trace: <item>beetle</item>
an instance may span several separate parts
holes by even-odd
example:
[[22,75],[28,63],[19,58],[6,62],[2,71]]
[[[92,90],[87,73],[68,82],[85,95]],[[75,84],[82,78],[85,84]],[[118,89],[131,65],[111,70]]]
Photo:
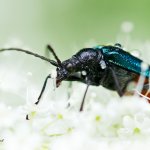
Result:
[[[50,59],[32,52],[23,49],[17,48],[6,48],[0,49],[0,52],[8,50],[13,50],[27,53],[34,56],[42,59],[43,60],[47,61],[51,64],[56,67],[57,74],[56,81],[56,85],[58,88],[62,81],[76,81],[81,82],[87,84],[87,87],[80,107],[80,111],[82,111],[83,110],[84,102],[89,86],[97,86],[101,85],[106,88],[110,90],[116,91],[119,95],[120,97],[126,94],[128,84],[131,82],[138,82],[139,78],[141,75],[145,78],[141,93],[144,95],[146,94],[149,88],[149,87],[150,65],[146,70],[142,71],[141,66],[143,62],[142,60],[136,57],[125,51],[119,43],[114,44],[116,45],[100,45],[95,47],[89,48],[84,48],[80,50],[74,55],[70,58],[62,62],[61,61],[56,54],[53,48],[49,45],[47,46],[48,50],[52,53],[56,61]],[[46,78],[44,82],[43,86],[37,101],[35,104],[39,103],[46,86],[48,79],[52,77],[51,76],[50,73]]]

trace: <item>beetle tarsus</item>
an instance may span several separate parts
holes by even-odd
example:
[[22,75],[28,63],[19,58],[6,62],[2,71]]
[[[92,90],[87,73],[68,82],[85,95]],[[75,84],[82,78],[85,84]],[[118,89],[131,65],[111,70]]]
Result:
[[29,120],[29,115],[26,115],[26,120]]
[[36,103],[35,101],[35,105],[38,105],[39,101],[39,99]]

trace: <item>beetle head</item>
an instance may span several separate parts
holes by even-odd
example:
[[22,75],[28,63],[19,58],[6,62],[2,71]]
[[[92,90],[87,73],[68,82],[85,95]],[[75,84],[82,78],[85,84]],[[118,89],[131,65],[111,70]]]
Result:
[[100,51],[98,51],[92,48],[85,48],[76,53],[76,54],[69,59],[62,62],[61,62],[53,51],[52,52],[54,56],[57,61],[57,64],[54,65],[57,66],[56,72],[57,71],[56,83],[57,87],[58,87],[63,80],[67,80],[71,81],[70,78],[71,77],[77,76],[78,79],[82,82],[88,84],[95,85],[99,84],[99,82],[103,74],[106,67],[105,61],[103,60],[103,56]]
[[73,57],[69,59],[62,62],[60,67],[59,65],[56,70],[57,72],[57,78],[56,79],[57,87],[60,85],[61,81],[65,80],[66,79],[71,75],[75,73],[78,69],[78,67],[77,67],[79,63],[76,59],[76,58]]
[[60,85],[61,81],[65,80],[70,74],[74,72],[74,67],[75,69],[74,64],[75,66],[74,62],[78,62],[72,58],[67,60],[63,62],[60,61],[60,60],[53,49],[49,44],[48,46],[46,47],[50,50],[57,62],[53,61],[53,64],[51,61],[51,64],[57,67],[56,71],[57,71],[56,83],[57,87]]

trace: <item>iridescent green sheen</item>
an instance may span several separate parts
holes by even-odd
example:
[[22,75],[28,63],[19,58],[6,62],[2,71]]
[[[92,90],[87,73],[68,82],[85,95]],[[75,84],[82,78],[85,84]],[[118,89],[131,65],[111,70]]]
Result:
[[98,46],[93,48],[95,48],[95,50],[100,50],[102,53],[104,57],[104,60],[107,62],[114,64],[123,68],[129,71],[131,71],[142,75],[146,77],[150,77],[150,66],[147,67],[149,68],[145,71],[142,71],[141,66],[141,65],[143,61],[127,52],[123,50],[119,47],[111,46]]

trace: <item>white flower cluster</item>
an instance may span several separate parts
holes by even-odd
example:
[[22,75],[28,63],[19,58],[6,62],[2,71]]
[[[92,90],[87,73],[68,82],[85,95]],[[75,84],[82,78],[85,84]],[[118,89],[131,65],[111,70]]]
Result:
[[[91,87],[86,98],[86,102],[84,107],[84,111],[79,112],[79,110],[85,87],[84,84],[74,83],[71,92],[71,96],[69,102],[67,97],[68,93],[58,89],[55,92],[49,91],[49,95],[47,91],[44,93],[43,100],[37,105],[35,105],[36,97],[39,91],[32,82],[22,81],[19,77],[19,73],[25,74],[16,70],[14,77],[5,79],[5,75],[0,72],[0,90],[6,92],[7,90],[16,93],[24,94],[25,89],[22,85],[27,86],[27,93],[26,104],[22,104],[18,106],[12,107],[3,101],[3,98],[7,97],[11,101],[15,100],[15,97],[10,98],[7,94],[1,97],[0,106],[0,150],[73,150],[143,150],[149,150],[150,144],[150,104],[145,99],[138,96],[127,96],[120,98],[112,92],[102,88],[102,87],[93,88]],[[132,24],[125,23],[122,28],[127,27],[131,29],[133,28]],[[56,75],[54,71],[52,74],[53,78],[50,82],[53,82]],[[1,71],[5,72],[8,69],[2,69],[3,64],[1,62]],[[148,41],[145,45],[149,50],[150,45]],[[145,58],[149,59],[148,54],[145,52]],[[11,84],[16,78],[18,79],[16,83]],[[29,120],[26,120],[26,116],[28,113]],[[34,93],[30,89],[34,87]],[[54,84],[54,90],[56,85]],[[6,87],[10,85],[10,88]],[[52,85],[50,89],[53,89]],[[31,73],[27,75],[31,75]]]
[[[73,108],[69,107],[67,109],[67,102],[51,102],[48,108],[46,103],[41,105],[31,107],[27,106],[23,107],[19,107],[15,109],[12,109],[5,105],[1,103],[0,106],[0,149],[9,150],[13,148],[15,150],[19,150],[20,148],[24,150],[61,150],[83,150],[85,149],[90,150],[111,149],[109,148],[118,150],[123,148],[124,150],[131,149],[142,149],[143,146],[145,146],[144,150],[149,147],[150,138],[150,106],[147,101],[141,98],[135,97],[124,97],[123,99],[117,98],[110,98],[107,104],[103,104],[99,101],[94,100],[86,105],[86,109],[82,112],[80,112]],[[25,120],[25,115],[29,112],[29,120]],[[30,111],[26,111],[25,112],[26,108],[30,108]],[[146,143],[147,145],[143,144]]]

